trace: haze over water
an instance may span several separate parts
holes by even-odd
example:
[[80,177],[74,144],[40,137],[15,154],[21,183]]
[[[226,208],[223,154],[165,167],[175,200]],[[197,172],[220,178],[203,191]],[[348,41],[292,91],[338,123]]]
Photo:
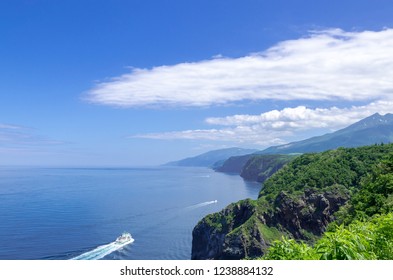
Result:
[[[221,174],[205,168],[173,168],[164,167],[158,168],[113,169],[17,168],[0,168],[0,259],[69,259],[85,254],[90,258],[119,259],[190,259],[191,252],[192,230],[199,220],[206,215],[220,210],[230,203],[246,198],[256,198],[260,189],[260,184],[244,182],[240,176]],[[130,232],[136,241],[131,244],[119,249],[111,243],[124,231]]]

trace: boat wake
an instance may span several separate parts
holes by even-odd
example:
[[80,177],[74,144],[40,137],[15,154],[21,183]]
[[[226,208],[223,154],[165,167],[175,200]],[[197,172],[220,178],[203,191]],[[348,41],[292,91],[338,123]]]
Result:
[[201,203],[187,207],[185,208],[188,209],[195,209],[206,206],[212,204],[218,203],[218,201],[216,200],[212,200],[214,201],[209,201]]
[[125,239],[121,239],[124,234],[115,241],[105,245],[102,245],[92,250],[75,257],[70,260],[96,260],[101,259],[107,255],[111,254],[112,253],[133,242],[135,240],[130,236],[129,238]]

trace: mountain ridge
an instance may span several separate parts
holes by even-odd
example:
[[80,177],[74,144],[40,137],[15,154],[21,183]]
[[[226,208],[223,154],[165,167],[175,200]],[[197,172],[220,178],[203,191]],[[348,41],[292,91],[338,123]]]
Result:
[[337,131],[314,137],[281,145],[269,147],[256,153],[261,154],[276,154],[318,152],[334,149],[341,147],[357,147],[383,143],[388,143],[393,142],[393,114],[380,115],[378,112],[374,114]]
[[[253,154],[231,157],[224,161],[221,165],[216,167],[215,171],[240,175],[242,177],[247,180],[263,182],[275,172],[285,165],[280,163],[283,157],[288,157],[285,162],[289,162],[289,156],[306,152],[320,152],[341,147],[353,147],[364,146],[379,143],[387,143],[393,141],[393,114],[387,114],[383,116],[377,113],[352,124],[340,130],[320,136],[313,137],[299,141],[293,142],[278,146],[273,146]],[[273,155],[277,160],[272,160]]]
[[336,131],[322,135],[313,137],[276,146],[271,146],[263,150],[247,149],[237,147],[214,150],[198,155],[175,161],[164,164],[166,166],[185,166],[210,167],[222,172],[226,172],[224,167],[225,161],[230,159],[234,165],[236,159],[230,157],[239,157],[240,162],[234,170],[229,170],[229,173],[240,173],[242,166],[247,162],[244,160],[254,154],[289,154],[298,153],[321,152],[342,147],[357,147],[383,143],[388,143],[393,142],[393,114],[380,115],[379,113],[375,113],[346,127]]

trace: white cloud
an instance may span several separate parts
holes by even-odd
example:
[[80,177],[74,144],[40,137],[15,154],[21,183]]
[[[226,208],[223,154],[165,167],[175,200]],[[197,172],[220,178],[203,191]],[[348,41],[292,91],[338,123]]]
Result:
[[[390,113],[393,106],[393,29],[378,31],[346,32],[338,28],[316,32],[312,32],[303,38],[281,42],[265,51],[238,58],[231,58],[219,56],[203,61],[155,67],[151,69],[134,69],[129,73],[98,84],[87,93],[86,97],[90,102],[107,105],[123,107],[164,106],[181,106],[185,107],[229,104],[249,100],[266,100],[297,101],[314,100],[318,106],[313,108],[304,106],[274,110],[255,115],[235,115],[223,117],[211,117],[204,121],[213,128],[144,134],[129,136],[133,138],[203,140],[236,142],[266,146],[292,141],[295,135],[306,134],[311,135],[322,130],[329,131],[342,128],[374,113]],[[355,101],[363,105],[343,107],[343,104],[350,104]],[[323,106],[323,102],[330,100],[329,104],[336,104],[341,106]]]
[[332,29],[323,31],[310,33],[307,37],[282,42],[263,52],[238,58],[216,58],[197,62],[155,67],[151,69],[134,69],[130,72],[106,82],[99,83],[87,93],[87,99],[91,102],[101,104],[124,107],[157,106],[204,106],[224,104],[246,100],[262,100],[266,99],[287,100],[327,100],[372,101],[383,100],[393,95],[393,29],[378,31],[346,32],[339,29]]
[[273,145],[285,143],[281,137],[292,134],[289,132],[282,132],[265,130],[263,134],[260,134],[261,131],[252,127],[242,126],[237,127],[221,129],[203,129],[179,131],[175,131],[160,133],[150,133],[130,136],[130,138],[139,138],[163,140],[176,140],[180,139],[185,140],[209,140],[213,141],[237,143],[252,145],[260,145],[264,146],[269,145]]
[[354,106],[346,108],[339,108],[335,107],[327,108],[318,108],[312,109],[304,106],[300,106],[293,108],[285,108],[281,110],[274,110],[257,115],[236,115],[219,118],[211,117],[206,119],[206,123],[213,125],[230,126],[248,126],[257,125],[266,129],[277,130],[291,129],[292,131],[299,130],[308,130],[316,128],[320,128],[339,129],[349,125],[359,120],[375,113],[385,114],[392,112],[393,105],[393,101],[381,101],[373,102],[369,104],[361,106]]
[[176,131],[161,133],[155,133],[131,136],[133,138],[144,138],[165,140],[180,139],[192,139],[222,141],[238,143],[259,145],[264,147],[288,142],[292,140],[294,136],[300,132],[310,133],[310,136],[314,136],[315,129],[325,129],[326,132],[343,128],[351,124],[377,112],[382,114],[389,113],[393,107],[393,101],[378,101],[362,106],[354,106],[347,108],[339,108],[335,107],[327,108],[308,108],[304,106],[300,106],[293,108],[285,108],[281,110],[274,110],[257,115],[239,115],[229,116],[222,118],[207,118],[205,123],[223,127],[214,129],[196,130]]

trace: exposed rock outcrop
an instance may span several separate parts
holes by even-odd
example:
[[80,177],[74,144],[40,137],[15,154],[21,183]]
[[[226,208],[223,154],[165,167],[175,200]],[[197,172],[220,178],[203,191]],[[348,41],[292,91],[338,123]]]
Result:
[[256,207],[252,200],[248,199],[234,203],[228,206],[219,213],[210,214],[200,221],[194,229],[192,235],[193,235],[192,248],[192,259],[217,259],[221,257],[223,253],[225,240],[228,233],[245,223],[255,212]]
[[232,204],[220,212],[206,216],[193,230],[192,259],[239,259],[263,255],[266,250],[274,240],[279,239],[283,234],[299,239],[307,240],[312,236],[319,236],[325,231],[327,226],[333,219],[333,215],[349,198],[349,194],[339,187],[333,187],[323,192],[309,189],[296,196],[291,196],[282,191],[274,202],[274,208],[270,209],[263,205],[258,205],[256,201],[247,200]]
[[284,229],[297,239],[307,239],[310,233],[313,235],[320,236],[326,230],[327,226],[333,219],[333,214],[343,205],[349,200],[349,193],[342,190],[342,188],[336,188],[320,193],[314,190],[308,189],[299,197],[292,197],[284,192],[279,194],[274,202],[275,209],[272,213],[265,215],[266,222],[269,226],[280,227]]

